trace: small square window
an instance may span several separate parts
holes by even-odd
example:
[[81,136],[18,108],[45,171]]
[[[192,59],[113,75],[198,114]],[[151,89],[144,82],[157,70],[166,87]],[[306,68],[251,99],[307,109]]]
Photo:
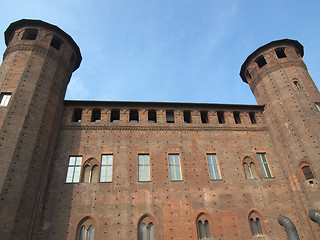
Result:
[[116,109],[112,109],[111,111],[110,122],[119,123],[120,121],[120,110]]
[[236,124],[241,124],[240,113],[238,112],[233,112],[234,118]]
[[37,36],[38,32],[38,29],[37,29],[29,28],[31,29],[26,29],[23,34],[22,39],[23,40],[35,40]]
[[134,109],[132,110],[130,110],[129,122],[132,123],[138,123],[139,121],[139,119],[138,110]]
[[191,112],[189,111],[183,111],[184,119],[184,123],[191,123],[192,122],[191,119]]
[[254,112],[250,112],[249,115],[251,123],[252,124],[256,124],[257,122],[256,123],[255,113]]
[[267,63],[264,57],[262,56],[261,56],[256,60],[255,61],[259,67],[260,68],[261,68],[265,65],[267,64]]
[[93,109],[92,112],[91,118],[91,122],[100,122],[101,120],[101,109]]
[[156,110],[149,110],[148,113],[148,122],[151,123],[156,123],[157,121],[157,115]]
[[219,124],[224,124],[225,123],[224,112],[217,112],[217,115]]
[[72,122],[81,122],[82,118],[82,109],[74,109],[72,118]]
[[51,46],[56,49],[59,50],[60,50],[60,48],[63,43],[63,41],[59,38],[55,36],[54,35],[51,41],[50,46]]
[[202,111],[200,112],[201,116],[201,122],[204,123],[208,123],[208,112],[206,111]]
[[166,113],[166,122],[169,123],[174,123],[175,122],[174,119],[174,111],[170,110],[167,110]]
[[286,58],[285,49],[284,48],[280,48],[275,50],[276,54],[279,59],[282,58]]
[[11,93],[1,93],[0,98],[0,106],[7,106],[9,103],[11,97]]

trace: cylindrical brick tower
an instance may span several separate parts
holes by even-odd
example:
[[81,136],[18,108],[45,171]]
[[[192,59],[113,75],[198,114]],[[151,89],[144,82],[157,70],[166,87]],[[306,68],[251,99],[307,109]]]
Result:
[[[280,214],[288,216],[294,222],[300,222],[302,228],[299,232],[300,236],[306,236],[306,239],[314,239],[315,225],[309,221],[307,213],[310,209],[320,209],[320,203],[318,186],[320,173],[320,94],[309,74],[306,66],[302,58],[304,53],[303,47],[298,41],[286,39],[271,42],[259,48],[248,57],[242,66],[240,75],[244,82],[248,83],[256,99],[258,104],[265,106],[264,117],[279,159],[282,159],[283,172],[279,173],[275,177],[288,178],[289,184],[292,188],[290,196],[297,200],[292,203],[288,202],[294,206],[299,214],[279,212]],[[299,219],[298,214],[302,215],[304,219]]]
[[0,232],[0,239],[32,239],[42,207],[42,202],[46,186],[47,176],[50,170],[50,160],[54,145],[54,141],[60,122],[66,88],[73,71],[79,67],[81,60],[81,54],[79,48],[70,36],[56,26],[37,20],[28,20],[24,19],[11,24],[5,32],[5,40],[7,47],[3,57],[3,62],[0,69],[0,87],[1,91],[0,108],[0,154],[1,158],[0,179],[1,194],[0,199],[0,224],[2,228]]

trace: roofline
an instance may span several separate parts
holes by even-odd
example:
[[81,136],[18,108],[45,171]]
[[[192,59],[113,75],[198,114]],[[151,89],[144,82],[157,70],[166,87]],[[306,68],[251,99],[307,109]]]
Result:
[[247,83],[248,83],[245,76],[245,71],[247,68],[248,64],[261,54],[259,53],[265,50],[276,46],[283,45],[293,45],[299,52],[302,58],[304,55],[304,51],[303,46],[296,40],[286,39],[282,39],[280,40],[273,41],[267,44],[262,46],[249,55],[243,64],[240,71],[240,75],[243,81]]
[[111,105],[115,107],[124,107],[122,106],[133,107],[141,106],[150,107],[164,107],[168,108],[173,107],[173,108],[180,107],[189,108],[187,107],[194,108],[201,108],[205,109],[207,108],[222,109],[226,108],[233,109],[242,109],[259,110],[263,110],[265,106],[261,105],[255,105],[233,104],[229,104],[207,103],[194,103],[172,102],[147,102],[125,101],[97,101],[75,100],[64,100],[64,105],[67,106],[98,106]]
[[73,70],[74,71],[78,68],[79,68],[82,58],[80,50],[78,46],[72,38],[72,37],[58,27],[40,20],[24,19],[22,19],[15,22],[11,23],[4,33],[5,41],[5,45],[6,43],[7,47],[13,34],[16,29],[20,27],[27,26],[37,26],[42,27],[58,32],[65,37],[68,41],[73,47],[75,51],[76,55],[76,61],[75,66]]

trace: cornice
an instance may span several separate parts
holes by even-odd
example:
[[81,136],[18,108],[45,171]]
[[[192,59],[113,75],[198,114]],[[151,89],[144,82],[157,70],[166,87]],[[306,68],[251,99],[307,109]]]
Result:
[[114,130],[119,131],[181,131],[179,132],[186,131],[194,131],[198,132],[205,131],[209,132],[212,131],[239,131],[243,132],[250,131],[268,131],[266,127],[174,127],[156,126],[152,127],[146,126],[68,126],[64,125],[60,127],[60,130],[70,130],[83,131],[87,130],[92,131],[97,131],[106,130],[110,131]]

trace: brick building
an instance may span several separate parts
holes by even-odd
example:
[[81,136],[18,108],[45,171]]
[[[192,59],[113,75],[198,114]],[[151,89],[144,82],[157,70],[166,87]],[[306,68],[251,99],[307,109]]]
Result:
[[71,37],[56,26],[37,20],[21,20],[11,24],[5,32],[6,49],[0,71],[1,96],[0,103],[0,153],[1,157],[0,180],[1,191],[0,204],[1,239],[96,239],[222,239],[227,240],[274,239],[298,239],[297,232],[301,239],[320,239],[319,215],[320,205],[319,185],[320,95],[303,62],[303,46],[295,40],[283,39],[266,44],[252,53],[242,65],[240,75],[243,81],[249,85],[259,105],[140,102],[76,101],[64,101],[66,87],[73,71],[79,67],[81,60],[80,50]]

